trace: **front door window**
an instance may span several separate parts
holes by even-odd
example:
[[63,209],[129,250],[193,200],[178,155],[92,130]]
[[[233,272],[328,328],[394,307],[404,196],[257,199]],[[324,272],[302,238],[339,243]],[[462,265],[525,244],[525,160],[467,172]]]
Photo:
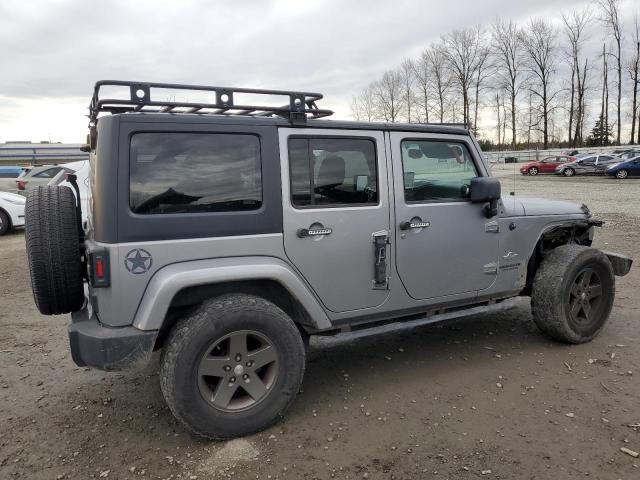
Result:
[[412,203],[465,201],[467,197],[467,190],[471,179],[479,175],[466,145],[462,143],[424,140],[404,140],[401,145],[404,180],[404,198],[407,203]]

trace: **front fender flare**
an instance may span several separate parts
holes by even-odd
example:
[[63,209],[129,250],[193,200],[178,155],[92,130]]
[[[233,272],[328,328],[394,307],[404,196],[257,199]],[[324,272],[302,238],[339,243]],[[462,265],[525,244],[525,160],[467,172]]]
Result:
[[185,288],[200,285],[247,280],[273,280],[280,284],[306,309],[315,328],[319,330],[330,328],[331,324],[326,314],[303,280],[285,263],[276,257],[253,257],[208,259],[170,264],[157,271],[149,282],[135,316],[133,326],[141,330],[157,330],[161,328],[172,300],[179,291]]

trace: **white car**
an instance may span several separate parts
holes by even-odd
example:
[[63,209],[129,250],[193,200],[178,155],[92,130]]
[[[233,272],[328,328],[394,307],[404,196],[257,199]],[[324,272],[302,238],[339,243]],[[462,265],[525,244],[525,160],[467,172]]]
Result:
[[0,192],[0,236],[5,234],[13,228],[24,226],[25,220],[25,197],[17,194],[6,192]]
[[66,174],[72,172],[76,175],[78,187],[80,194],[80,201],[83,225],[87,218],[88,206],[89,178],[89,160],[83,160],[64,164],[64,169],[63,169],[47,183],[51,186],[64,185],[72,186],[66,182]]

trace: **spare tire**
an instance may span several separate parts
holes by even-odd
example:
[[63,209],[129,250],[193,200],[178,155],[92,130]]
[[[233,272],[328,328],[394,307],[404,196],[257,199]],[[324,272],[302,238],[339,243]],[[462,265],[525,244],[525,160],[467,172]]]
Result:
[[43,315],[53,315],[67,313],[78,310],[83,306],[84,297],[82,263],[75,196],[70,187],[38,186],[28,192],[25,211],[26,247],[32,289],[36,306]]

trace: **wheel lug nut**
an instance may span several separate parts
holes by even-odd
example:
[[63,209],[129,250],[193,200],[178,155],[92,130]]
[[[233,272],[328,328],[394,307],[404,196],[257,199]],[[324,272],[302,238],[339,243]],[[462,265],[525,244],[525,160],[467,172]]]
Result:
[[229,371],[231,370],[231,366],[227,365],[225,365],[224,368],[224,370],[228,372]]
[[229,379],[230,383],[235,383],[236,379],[235,377],[232,377]]
[[246,362],[246,366],[248,367],[252,367],[254,362],[250,360],[251,361]]
[[240,362],[242,359],[242,358],[241,354],[236,354],[235,358],[236,362]]

